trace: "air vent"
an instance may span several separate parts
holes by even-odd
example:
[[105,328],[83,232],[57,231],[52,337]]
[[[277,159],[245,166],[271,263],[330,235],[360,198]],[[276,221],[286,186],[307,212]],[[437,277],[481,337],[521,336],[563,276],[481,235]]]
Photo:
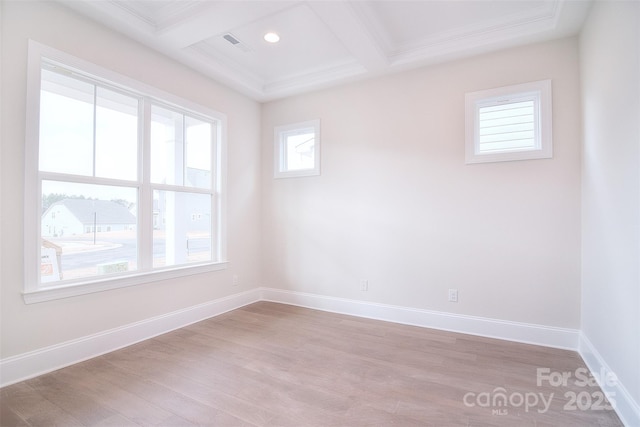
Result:
[[229,42],[234,45],[236,45],[240,44],[240,41],[230,34],[226,34],[222,37]]
[[231,33],[227,33],[222,36],[222,38],[229,42],[232,45],[238,49],[246,53],[251,51],[251,47],[250,49],[246,44],[242,42],[233,35]]

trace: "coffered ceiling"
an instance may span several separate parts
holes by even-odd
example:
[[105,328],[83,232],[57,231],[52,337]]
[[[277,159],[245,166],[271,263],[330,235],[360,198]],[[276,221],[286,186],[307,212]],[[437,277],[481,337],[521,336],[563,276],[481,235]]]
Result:
[[[323,87],[519,45],[573,35],[579,31],[591,5],[589,0],[368,0],[363,1],[329,0],[310,1],[186,0],[58,0],[63,4],[161,52],[259,101],[271,100]],[[266,32],[275,32],[281,37],[278,43],[269,43],[262,38]]]

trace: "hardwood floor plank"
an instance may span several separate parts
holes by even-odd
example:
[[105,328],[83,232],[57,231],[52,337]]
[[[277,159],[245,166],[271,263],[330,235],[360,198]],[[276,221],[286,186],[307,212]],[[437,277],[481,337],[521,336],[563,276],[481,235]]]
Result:
[[[83,393],[80,386],[73,387],[73,383],[68,383],[60,380],[61,372],[55,372],[51,374],[38,377],[27,382],[40,396],[56,405],[66,412],[71,414],[84,425],[97,425],[108,419],[112,419],[120,414],[104,406],[99,400],[95,400]],[[120,422],[127,424],[126,418]]]
[[28,426],[29,424],[7,404],[4,400],[0,400],[0,426],[14,426],[19,427],[24,426]]
[[543,381],[538,385],[538,368],[573,375],[585,366],[578,354],[574,352],[372,320],[267,302],[260,302],[183,328],[94,359],[0,390],[2,426],[68,425],[217,426],[436,426],[590,426],[618,427],[622,425],[614,412],[572,409],[571,397],[581,392],[595,396],[602,391],[596,386],[585,386],[572,381],[559,385]]
[[75,388],[78,393],[82,393],[110,408],[119,413],[131,421],[140,425],[166,425],[167,421],[175,417],[172,413],[150,403],[144,399],[123,389],[113,385],[103,376],[92,373],[85,368],[85,363],[81,363],[70,368],[58,371],[60,376],[71,387],[80,384],[82,388]]
[[36,390],[31,387],[24,382],[1,388],[0,400],[6,405],[23,420],[27,422],[29,426],[82,426],[81,422],[71,414],[65,411],[39,394]]
[[[189,423],[199,425],[215,425],[244,426],[249,424],[211,406],[198,402],[159,383],[163,377],[171,375],[170,369],[164,373],[151,370],[140,370],[137,374],[134,370],[123,369],[107,360],[89,366],[90,371],[108,380],[113,385],[139,396],[148,402],[164,409]],[[154,376],[149,376],[145,373],[154,372]]]

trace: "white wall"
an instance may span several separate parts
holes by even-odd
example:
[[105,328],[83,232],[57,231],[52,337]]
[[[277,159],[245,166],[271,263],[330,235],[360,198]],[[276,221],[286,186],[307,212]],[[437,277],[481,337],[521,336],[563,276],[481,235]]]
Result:
[[582,161],[582,232],[583,236],[582,267],[582,331],[598,357],[617,375],[636,405],[635,424],[640,422],[640,248],[640,21],[640,2],[606,2],[595,3],[581,35],[580,44],[583,109],[584,113],[583,128],[584,141]]
[[[2,204],[1,255],[3,264],[0,287],[1,305],[0,358],[5,358],[104,331],[192,306],[256,287],[259,283],[260,188],[259,184],[260,156],[260,108],[259,104],[161,55],[70,11],[54,2],[34,2],[2,1],[2,129],[1,137],[2,181],[1,194]],[[227,270],[77,297],[29,305],[25,305],[21,294],[23,287],[22,265],[23,261],[23,195],[27,42],[29,38],[226,114],[228,118],[228,249],[230,265]],[[231,286],[234,272],[239,278],[240,286]]]
[[[576,38],[499,52],[273,102],[260,105],[144,47],[54,3],[0,2],[1,35],[1,178],[0,359],[76,339],[264,285],[275,288],[565,328],[580,328],[604,361],[619,375],[635,402],[640,402],[640,296],[638,292],[640,252],[640,212],[638,70],[638,3],[597,2],[581,38],[581,60]],[[22,301],[22,266],[23,178],[27,42],[30,38],[229,115],[228,231],[230,268],[224,271],[31,305]],[[464,92],[549,78],[553,80],[554,159],[474,165],[464,165]],[[273,180],[273,126],[317,118],[322,120],[322,176],[296,179]],[[582,225],[581,220],[581,126],[579,70],[582,74],[584,151],[582,158]],[[446,302],[447,288],[459,289],[460,303]],[[369,292],[358,290],[361,279],[369,280]],[[232,274],[239,274],[240,286],[232,287]]]
[[[580,328],[580,108],[577,39],[567,39],[500,52],[380,78],[264,104],[263,109],[262,143],[263,157],[263,284],[269,287],[411,307],[567,328]],[[467,92],[551,78],[553,82],[554,159],[470,165],[464,163],[464,96]],[[273,127],[316,118],[321,120],[322,176],[273,180]],[[447,288],[459,289],[459,303],[447,303]],[[359,280],[369,279],[369,292],[359,291]]]

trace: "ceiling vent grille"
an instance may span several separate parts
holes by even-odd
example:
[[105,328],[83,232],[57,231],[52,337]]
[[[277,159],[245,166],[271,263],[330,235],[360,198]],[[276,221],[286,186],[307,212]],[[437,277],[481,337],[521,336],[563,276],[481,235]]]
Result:
[[250,52],[251,50],[248,46],[243,43],[233,35],[231,33],[227,33],[222,36],[223,40],[224,39],[232,45],[240,50],[244,52]]
[[227,33],[222,37],[230,43],[234,45],[240,44],[240,41],[233,36],[234,35]]

